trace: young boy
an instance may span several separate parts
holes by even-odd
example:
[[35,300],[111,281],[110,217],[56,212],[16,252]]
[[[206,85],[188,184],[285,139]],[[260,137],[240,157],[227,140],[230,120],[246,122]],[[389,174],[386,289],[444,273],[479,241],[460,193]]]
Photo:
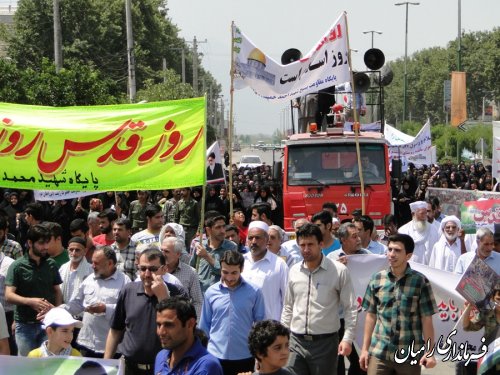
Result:
[[36,357],[34,358],[53,356],[81,356],[81,353],[77,350],[71,347],[71,342],[73,338],[73,332],[74,328],[82,328],[82,322],[74,319],[71,314],[62,308],[55,307],[51,309],[45,316],[43,323],[47,334],[48,340],[44,342],[40,347],[31,351],[28,355],[28,357]]
[[256,358],[258,370],[253,373],[253,375],[291,375],[291,372],[283,368],[287,363],[289,356],[289,342],[290,332],[285,326],[278,322],[273,320],[267,320],[256,323],[250,332],[248,340],[250,353]]

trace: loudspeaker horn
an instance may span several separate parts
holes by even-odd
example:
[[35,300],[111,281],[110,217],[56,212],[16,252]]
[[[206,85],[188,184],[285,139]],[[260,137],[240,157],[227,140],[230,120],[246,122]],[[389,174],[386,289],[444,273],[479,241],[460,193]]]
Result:
[[379,49],[375,48],[370,48],[372,49],[367,50],[364,55],[364,61],[366,66],[371,70],[377,70],[381,68],[384,64],[385,62],[385,57],[383,52]]
[[356,93],[363,93],[367,91],[370,87],[370,79],[368,75],[364,73],[357,72],[353,74],[354,88]]
[[375,73],[373,75],[374,80],[373,78],[374,83],[381,86],[382,87],[388,86],[392,81],[394,77],[394,74],[392,70],[389,65],[384,65],[380,71],[380,75],[379,75]]
[[296,61],[300,60],[301,56],[302,58],[302,54],[299,49],[291,48],[289,49],[288,49],[283,53],[281,57],[281,61],[282,65],[287,65]]

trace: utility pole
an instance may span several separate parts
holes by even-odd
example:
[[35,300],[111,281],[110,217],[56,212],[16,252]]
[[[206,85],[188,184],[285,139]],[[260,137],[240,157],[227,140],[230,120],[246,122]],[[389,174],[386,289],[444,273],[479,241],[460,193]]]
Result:
[[131,4],[131,0],[125,0],[126,20],[127,47],[128,67],[128,77],[129,99],[132,104],[135,100],[136,92],[135,65],[134,46],[132,23]]
[[186,77],[185,54],[185,50],[183,47],[181,50],[182,55],[181,56],[181,65],[182,83],[186,83]]
[[458,0],[458,27],[457,54],[457,71],[462,71],[461,62],[461,0]]
[[374,34],[376,33],[380,35],[383,33],[380,31],[372,30],[368,30],[370,31],[363,31],[363,34],[366,34],[371,33],[371,47],[373,50],[374,46]]
[[198,44],[201,43],[207,43],[207,40],[202,41],[198,41],[194,35],[193,42],[193,59],[192,63],[193,73],[193,89],[196,96],[198,95]]
[[56,73],[59,73],[62,68],[63,64],[62,49],[62,33],[60,15],[60,0],[53,0],[53,16],[54,38],[54,58]]
[[404,98],[403,109],[403,114],[402,123],[406,120],[407,102],[407,53],[408,47],[407,49],[408,43],[408,6],[411,5],[418,5],[421,3],[415,2],[410,2],[406,2],[396,3],[395,5],[397,6],[404,5],[406,6],[405,41],[405,48],[404,71],[404,88],[403,86],[404,95],[403,100]]
[[166,83],[166,77],[167,65],[166,58],[162,58],[162,63],[163,79],[163,83]]

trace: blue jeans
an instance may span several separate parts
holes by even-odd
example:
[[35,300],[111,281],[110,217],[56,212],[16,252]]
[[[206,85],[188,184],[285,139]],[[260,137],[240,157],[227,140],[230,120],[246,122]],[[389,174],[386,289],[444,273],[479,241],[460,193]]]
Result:
[[41,324],[37,323],[24,323],[16,321],[15,330],[15,335],[16,343],[18,347],[18,356],[27,356],[31,350],[35,349],[41,346],[43,342],[47,339],[46,333]]

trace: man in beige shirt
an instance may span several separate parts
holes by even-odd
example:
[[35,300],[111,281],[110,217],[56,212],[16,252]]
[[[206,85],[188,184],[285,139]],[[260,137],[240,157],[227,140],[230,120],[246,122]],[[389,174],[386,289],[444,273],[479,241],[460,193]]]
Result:
[[[312,224],[306,224],[297,230],[297,239],[304,260],[291,267],[289,274],[289,279],[281,321],[286,326],[291,330],[290,347],[291,354],[288,363],[289,368],[299,375],[334,375],[337,371],[337,354],[347,356],[351,351],[354,338],[357,315],[354,292],[348,269],[339,262],[332,261],[323,255],[321,250],[323,246],[321,229],[316,225]],[[339,306],[343,307],[346,324],[343,338],[339,344],[338,332],[340,325]]]

